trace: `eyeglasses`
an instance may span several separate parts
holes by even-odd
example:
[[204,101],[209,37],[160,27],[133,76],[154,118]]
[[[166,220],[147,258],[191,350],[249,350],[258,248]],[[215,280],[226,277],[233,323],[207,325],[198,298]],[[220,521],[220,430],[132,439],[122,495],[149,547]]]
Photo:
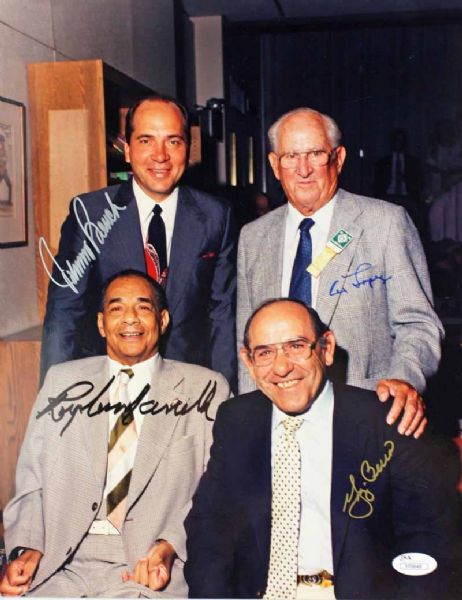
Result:
[[267,366],[273,363],[276,358],[279,347],[283,350],[284,355],[295,362],[300,362],[310,358],[313,350],[319,340],[319,336],[316,340],[311,342],[305,338],[299,338],[280,343],[263,345],[255,347],[249,354],[256,367]]
[[329,152],[324,150],[314,150],[303,152],[288,152],[278,156],[281,168],[290,169],[297,167],[302,156],[306,156],[309,164],[314,167],[319,167],[326,166],[331,161],[333,154],[337,151],[338,147],[336,147]]

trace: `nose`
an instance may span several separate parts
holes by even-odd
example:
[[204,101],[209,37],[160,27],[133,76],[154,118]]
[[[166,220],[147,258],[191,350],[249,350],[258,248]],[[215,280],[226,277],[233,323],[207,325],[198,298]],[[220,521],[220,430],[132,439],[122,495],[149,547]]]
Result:
[[127,307],[124,314],[124,322],[128,325],[132,325],[139,322],[139,317],[134,307]]
[[276,356],[273,363],[273,372],[279,376],[283,377],[289,374],[293,370],[294,366],[292,361],[286,354],[282,348],[277,348],[276,352]]
[[165,143],[162,142],[160,143],[153,144],[151,151],[151,158],[156,162],[165,162],[169,159],[169,155],[167,149],[167,147]]
[[298,159],[296,171],[297,175],[306,178],[312,172],[312,168],[309,162],[308,155],[307,153],[301,153]]

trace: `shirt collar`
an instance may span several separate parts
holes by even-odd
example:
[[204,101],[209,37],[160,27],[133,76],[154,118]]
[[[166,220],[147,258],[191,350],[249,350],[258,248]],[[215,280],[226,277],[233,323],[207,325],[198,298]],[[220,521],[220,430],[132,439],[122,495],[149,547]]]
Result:
[[[320,427],[324,427],[331,413],[334,398],[333,391],[333,387],[331,382],[327,380],[320,394],[305,413],[298,415],[305,421]],[[272,432],[280,426],[287,416],[287,414],[282,411],[273,403],[272,418]]]
[[161,358],[159,353],[158,353],[146,360],[131,366],[122,364],[108,356],[107,358],[109,367],[109,371],[110,377],[114,376],[117,378],[119,371],[123,368],[132,368],[134,375],[134,379],[142,378],[150,381],[160,368],[161,362]]
[[162,209],[163,218],[170,214],[174,216],[178,200],[178,187],[176,187],[170,195],[161,202],[157,202],[147,195],[138,184],[134,178],[132,180],[133,190],[139,213],[141,223],[151,218],[151,214],[155,204],[159,204]]
[[[329,228],[333,213],[338,197],[337,191],[334,196],[323,206],[311,216],[315,222],[316,227],[319,227],[323,229],[327,229]],[[306,217],[301,213],[290,203],[288,204],[287,226],[293,230],[297,231],[302,220]]]

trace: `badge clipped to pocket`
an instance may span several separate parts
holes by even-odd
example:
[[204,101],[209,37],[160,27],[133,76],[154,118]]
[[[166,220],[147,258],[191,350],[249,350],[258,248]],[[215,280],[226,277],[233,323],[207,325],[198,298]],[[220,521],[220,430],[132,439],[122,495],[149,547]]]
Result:
[[339,254],[350,244],[354,237],[344,229],[339,229],[327,243],[323,250],[306,269],[314,277],[318,278],[321,272],[334,257]]

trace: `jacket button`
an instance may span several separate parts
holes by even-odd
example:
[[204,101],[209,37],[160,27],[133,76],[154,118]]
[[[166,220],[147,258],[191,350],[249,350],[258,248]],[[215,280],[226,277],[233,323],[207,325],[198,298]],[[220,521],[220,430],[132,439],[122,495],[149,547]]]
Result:
[[92,505],[92,510],[95,511],[96,511],[98,507],[98,503],[96,502],[95,501]]
[[256,591],[256,596],[257,598],[261,598],[263,594],[261,594],[263,593],[259,590]]
[[72,547],[71,547],[67,550],[66,554],[68,557],[69,553],[70,555],[72,551]]

